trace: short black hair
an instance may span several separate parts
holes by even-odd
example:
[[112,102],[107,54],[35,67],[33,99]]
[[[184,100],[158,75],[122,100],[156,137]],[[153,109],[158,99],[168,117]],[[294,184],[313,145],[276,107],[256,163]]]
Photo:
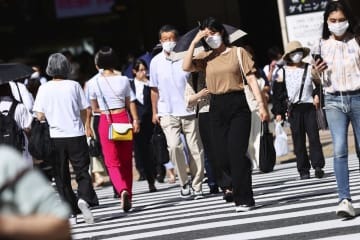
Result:
[[160,28],[159,33],[159,39],[161,39],[161,34],[165,32],[170,32],[174,33],[174,34],[177,40],[179,36],[179,33],[177,29],[172,25],[166,24],[168,25],[164,25]]
[[111,47],[105,46],[103,47],[101,47],[99,51],[96,54],[94,60],[98,68],[103,69],[115,69],[118,67],[119,61],[118,57],[115,52]]

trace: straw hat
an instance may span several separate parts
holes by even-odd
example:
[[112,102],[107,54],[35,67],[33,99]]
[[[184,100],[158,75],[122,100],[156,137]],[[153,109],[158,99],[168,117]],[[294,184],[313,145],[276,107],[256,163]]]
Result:
[[291,53],[299,50],[303,51],[303,58],[304,58],[310,53],[310,49],[306,47],[303,47],[299,41],[292,41],[288,43],[285,48],[285,52],[283,56],[284,61],[285,60],[289,60],[289,54]]

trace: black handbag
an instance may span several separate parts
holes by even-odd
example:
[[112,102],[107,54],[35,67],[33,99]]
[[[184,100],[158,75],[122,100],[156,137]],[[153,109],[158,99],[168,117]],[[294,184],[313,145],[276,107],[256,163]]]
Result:
[[322,84],[320,84],[319,95],[319,97],[320,105],[318,109],[316,109],[316,117],[318,128],[318,129],[323,130],[327,130],[328,128],[328,124],[326,116],[325,111],[323,108],[324,104],[323,95]]
[[29,139],[28,149],[30,154],[35,158],[39,160],[45,160],[43,161],[51,160],[51,158],[55,148],[52,140],[50,136],[49,126],[47,122],[48,121],[39,121],[39,120],[35,118],[32,123],[30,136]]
[[268,126],[268,122],[262,122],[261,125],[260,145],[259,160],[259,168],[261,172],[266,173],[273,171],[276,161],[276,154],[274,144],[274,139],[273,135],[269,130]]
[[151,138],[151,142],[155,159],[156,159],[157,163],[161,165],[164,164],[168,163],[170,158],[169,157],[169,153],[167,148],[167,144],[166,137],[160,125],[156,124],[155,125],[153,131],[152,137]]
[[91,157],[100,157],[101,155],[101,147],[100,142],[92,137],[89,140],[89,153]]

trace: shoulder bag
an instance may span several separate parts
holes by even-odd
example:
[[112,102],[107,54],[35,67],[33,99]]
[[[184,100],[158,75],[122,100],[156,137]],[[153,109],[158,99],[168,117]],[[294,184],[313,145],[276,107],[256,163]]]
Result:
[[[249,108],[251,112],[260,110],[259,109],[259,106],[257,101],[250,87],[247,83],[246,76],[243,70],[243,66],[241,58],[240,49],[238,46],[237,51],[237,55],[239,63],[240,68],[240,72],[241,72],[244,84],[244,91]],[[265,83],[265,80],[261,77],[257,78],[257,80],[260,90],[264,87]]]
[[[109,107],[102,92],[98,82],[98,79],[96,79],[97,84],[101,97],[103,101],[106,106],[106,116],[109,123],[108,139],[110,140],[117,141],[129,141],[133,140],[133,136],[132,125],[131,123],[113,123],[112,117],[110,112]],[[111,87],[109,83],[110,89]]]

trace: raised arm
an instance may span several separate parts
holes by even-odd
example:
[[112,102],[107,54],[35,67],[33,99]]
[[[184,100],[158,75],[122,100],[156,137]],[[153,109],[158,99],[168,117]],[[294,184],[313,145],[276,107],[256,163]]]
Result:
[[194,64],[193,66],[192,60],[196,44],[204,37],[206,36],[205,31],[203,31],[199,30],[199,31],[191,43],[189,47],[183,60],[183,64],[182,66],[184,71],[191,72],[195,71],[196,70]]

